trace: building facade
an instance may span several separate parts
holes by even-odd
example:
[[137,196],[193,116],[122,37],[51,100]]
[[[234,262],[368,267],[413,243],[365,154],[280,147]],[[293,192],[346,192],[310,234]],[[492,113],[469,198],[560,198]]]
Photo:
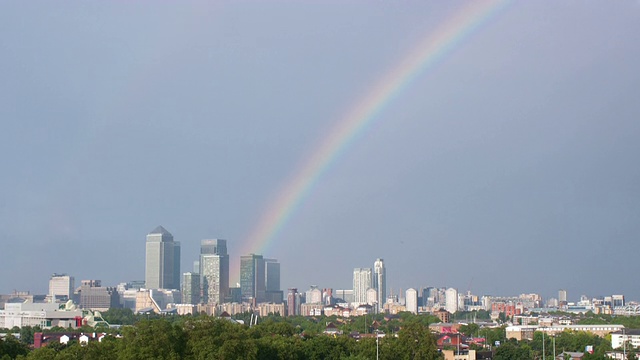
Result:
[[299,305],[296,300],[298,299],[297,292],[297,288],[290,288],[289,290],[288,288],[287,301],[287,316],[292,316],[299,315],[300,313],[298,309],[299,309]]
[[200,278],[199,274],[191,272],[183,273],[182,290],[182,303],[185,304],[193,304],[191,305],[199,304],[201,299],[200,292],[201,294]]
[[418,293],[416,289],[410,288],[406,290],[406,310],[413,313],[413,314],[417,314],[418,312]]
[[83,315],[82,310],[76,309],[75,306],[60,308],[59,304],[51,303],[6,303],[4,310],[0,310],[0,328],[6,328],[10,329],[14,327],[38,326],[44,329],[47,329],[56,326],[66,328],[70,327],[75,328],[82,326],[82,321]]
[[558,292],[558,299],[559,307],[563,307],[567,306],[568,303],[567,298],[567,291],[563,289],[560,289]]
[[120,307],[120,297],[116,287],[103,287],[100,280],[83,280],[79,289],[79,304],[82,309],[88,309],[96,311],[105,311],[111,308],[116,308]]
[[458,311],[458,292],[456,289],[452,288],[448,288],[445,293],[445,308],[449,313],[454,314]]
[[377,292],[377,301],[378,311],[381,311],[385,301],[386,301],[386,285],[386,268],[383,259],[379,258],[374,262],[374,268],[373,287]]
[[48,294],[54,302],[57,299],[64,300],[68,300],[73,298],[75,287],[75,278],[66,274],[58,274],[54,273],[51,277],[49,283],[49,292]]
[[207,239],[201,241],[200,258],[199,262],[200,284],[202,291],[202,296],[201,301],[210,304],[221,304],[225,302],[229,296],[229,256],[227,252],[227,244],[226,240],[220,239]]
[[265,282],[266,296],[265,301],[274,303],[279,304],[283,302],[283,293],[280,287],[280,263],[275,259],[264,259],[265,267]]
[[145,287],[151,289],[180,289],[180,243],[174,241],[173,235],[161,226],[159,226],[148,234],[146,240],[145,284]]
[[253,300],[257,303],[264,301],[266,293],[265,263],[262,255],[252,254],[241,256],[240,282],[243,301],[249,301]]
[[367,290],[372,287],[372,268],[355,268],[353,274],[353,283],[354,303],[367,303]]

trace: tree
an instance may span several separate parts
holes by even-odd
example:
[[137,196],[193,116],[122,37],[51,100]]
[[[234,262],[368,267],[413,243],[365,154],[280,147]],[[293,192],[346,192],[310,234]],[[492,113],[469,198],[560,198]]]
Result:
[[467,336],[473,336],[478,334],[479,328],[480,328],[478,324],[473,323],[469,324],[460,326],[459,331],[461,333]]
[[494,360],[528,360],[533,359],[531,351],[525,348],[520,347],[512,342],[506,342],[497,348],[495,353]]
[[27,359],[32,360],[50,360],[55,358],[57,354],[57,352],[54,348],[47,346],[32,351],[28,354]]
[[0,357],[6,355],[13,359],[20,355],[27,355],[29,349],[27,345],[18,340],[10,335],[0,341]]
[[124,328],[123,333],[123,337],[119,343],[119,349],[118,350],[120,359],[178,359],[184,355],[186,342],[184,332],[181,327],[172,324],[164,319],[147,321],[141,321],[134,326]]
[[507,320],[507,318],[506,313],[502,312],[500,312],[498,318],[500,322],[500,323],[504,324]]
[[407,359],[421,359],[430,360],[439,358],[440,356],[437,349],[435,339],[428,329],[421,324],[416,322],[408,323],[398,332],[398,340],[399,344],[403,350],[402,358]]

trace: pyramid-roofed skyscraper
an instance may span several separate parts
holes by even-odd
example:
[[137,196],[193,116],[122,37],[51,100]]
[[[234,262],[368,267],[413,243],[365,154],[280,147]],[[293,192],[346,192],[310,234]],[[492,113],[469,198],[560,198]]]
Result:
[[180,289],[180,243],[174,241],[173,235],[162,226],[158,226],[146,236],[146,242],[145,282],[145,287],[149,289]]

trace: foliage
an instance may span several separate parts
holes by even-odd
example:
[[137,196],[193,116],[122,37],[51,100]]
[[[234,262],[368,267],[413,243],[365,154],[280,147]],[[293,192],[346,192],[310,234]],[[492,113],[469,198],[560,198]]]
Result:
[[532,353],[531,349],[524,346],[520,346],[516,343],[510,341],[503,344],[497,348],[495,353],[494,360],[526,360],[533,359]]
[[[429,330],[428,325],[439,320],[433,316],[402,313],[385,319],[385,315],[379,314],[348,318],[326,317],[282,317],[275,314],[260,318],[257,325],[249,325],[248,321],[243,325],[227,320],[204,315],[194,316],[138,316],[120,309],[103,313],[104,318],[134,324],[121,327],[122,338],[107,336],[100,342],[91,342],[84,346],[72,341],[67,345],[55,343],[43,348],[29,351],[27,345],[13,338],[8,338],[0,343],[0,360],[19,358],[34,359],[90,359],[107,360],[148,359],[251,359],[255,360],[278,359],[288,360],[317,359],[355,360],[379,358],[383,360],[400,359],[441,359],[442,355],[437,350],[435,338]],[[495,359],[542,359],[542,333],[536,332],[532,341],[507,340],[504,326],[496,328],[481,328],[476,324],[464,324],[460,329],[465,335],[485,337],[490,345],[498,341],[503,345],[495,348]],[[583,332],[566,331],[555,336],[556,354],[566,351],[583,351],[586,345],[594,345],[595,354],[586,354],[583,360],[602,360],[606,351],[611,350],[610,338],[603,338]],[[345,333],[341,336],[330,336],[322,334],[328,323],[333,323]],[[544,354],[551,359],[553,353],[552,338],[544,335]],[[16,329],[24,336],[31,336],[35,329]],[[370,335],[377,330],[382,331],[387,336],[377,339]],[[583,319],[602,320],[600,316],[590,314]],[[352,332],[358,332],[363,336],[358,339],[347,336]],[[46,331],[68,331],[69,329],[58,328]],[[243,319],[252,314],[246,313],[238,316]]]
[[27,355],[29,348],[25,343],[18,340],[10,335],[0,341],[0,358],[7,356],[12,359],[13,359],[20,355]]
[[403,359],[437,359],[439,355],[436,345],[435,339],[428,329],[418,322],[411,322],[401,329],[398,335],[399,349],[398,358]]

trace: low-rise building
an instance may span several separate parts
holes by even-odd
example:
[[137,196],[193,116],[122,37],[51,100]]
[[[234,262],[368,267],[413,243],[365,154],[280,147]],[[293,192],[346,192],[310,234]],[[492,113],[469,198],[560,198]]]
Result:
[[47,329],[55,326],[67,328],[76,328],[82,326],[83,315],[81,310],[76,309],[75,306],[67,306],[55,303],[7,303],[4,310],[0,310],[0,328],[7,328],[31,326],[38,326],[44,329]]
[[452,350],[441,350],[444,356],[444,360],[481,360],[485,359],[489,360],[493,358],[493,353],[490,351],[463,350],[462,351]]
[[640,329],[626,329],[623,331],[616,331],[611,334],[611,345],[613,349],[622,348],[623,344],[629,344],[635,348],[640,348]]
[[303,316],[318,316],[322,315],[324,306],[322,303],[304,303],[306,304],[301,304],[300,309],[302,317]]
[[431,323],[433,324],[429,324],[429,330],[433,331],[437,333],[458,333],[460,328],[461,324],[457,323]]
[[569,352],[565,351],[555,357],[556,360],[579,360],[583,359],[584,355],[584,353],[580,352]]
[[529,340],[533,340],[533,335],[537,330],[551,336],[561,333],[566,330],[573,331],[584,331],[601,337],[624,329],[623,325],[606,324],[604,325],[558,325],[546,326],[532,325],[524,326],[520,325],[510,326],[506,327],[506,338],[513,338],[519,341],[524,339]]
[[261,317],[265,317],[269,315],[270,314],[277,314],[281,316],[285,316],[285,304],[283,303],[260,303],[257,305],[257,309]]
[[451,319],[451,313],[444,309],[440,309],[438,310],[433,312],[433,315],[437,316],[443,323],[449,323]]

